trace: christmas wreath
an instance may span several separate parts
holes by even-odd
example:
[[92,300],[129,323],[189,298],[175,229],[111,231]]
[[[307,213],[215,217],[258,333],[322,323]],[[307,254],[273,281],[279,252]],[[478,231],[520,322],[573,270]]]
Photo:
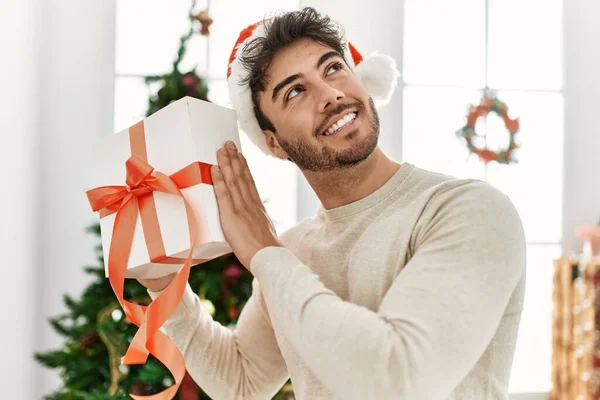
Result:
[[[515,136],[519,130],[519,118],[511,119],[508,115],[508,106],[493,95],[485,94],[478,106],[471,106],[467,118],[466,125],[457,132],[457,136],[464,139],[471,154],[475,154],[486,164],[493,161],[503,164],[510,164],[516,162],[513,152],[519,147],[515,140]],[[476,138],[482,138],[482,136],[477,134],[475,127],[477,120],[481,117],[486,117],[490,112],[494,112],[502,119],[509,134],[509,143],[506,148],[498,150],[492,150],[484,146],[478,146],[474,143]]]

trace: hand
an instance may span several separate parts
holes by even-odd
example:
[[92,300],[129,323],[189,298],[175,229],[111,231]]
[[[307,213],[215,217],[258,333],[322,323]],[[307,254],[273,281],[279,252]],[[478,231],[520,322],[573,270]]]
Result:
[[213,166],[211,172],[220,215],[221,226],[226,239],[241,263],[249,270],[252,258],[261,249],[271,246],[282,246],[261,200],[244,156],[237,150],[233,142],[228,142],[217,154],[218,166]]
[[171,282],[175,277],[178,273],[174,273],[160,278],[152,279],[137,279],[140,283],[148,289],[153,292],[160,292],[166,288]]

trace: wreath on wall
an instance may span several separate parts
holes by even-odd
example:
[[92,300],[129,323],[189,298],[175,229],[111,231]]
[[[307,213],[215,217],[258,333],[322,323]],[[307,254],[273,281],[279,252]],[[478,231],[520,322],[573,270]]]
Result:
[[[508,114],[508,107],[493,94],[488,91],[482,98],[478,106],[470,106],[466,124],[457,132],[457,136],[465,142],[470,153],[478,156],[480,160],[486,164],[492,162],[496,162],[502,164],[510,164],[518,162],[514,156],[514,151],[520,147],[516,142],[515,138],[520,126],[519,119],[511,119]],[[484,136],[477,133],[475,127],[476,123],[479,118],[485,118],[491,112],[496,113],[499,117],[503,119],[505,127],[509,135],[509,143],[506,148],[495,150],[490,149],[486,146],[477,146],[475,142],[477,138],[484,138]]]

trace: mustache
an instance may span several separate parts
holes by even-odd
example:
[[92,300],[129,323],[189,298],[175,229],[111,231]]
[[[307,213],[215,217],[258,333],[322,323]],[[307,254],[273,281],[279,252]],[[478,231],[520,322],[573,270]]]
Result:
[[322,123],[315,129],[314,135],[317,136],[321,134],[329,124],[331,124],[332,119],[346,110],[355,109],[359,112],[362,112],[364,109],[364,105],[359,102],[349,104],[339,104],[334,108],[330,110],[324,118]]

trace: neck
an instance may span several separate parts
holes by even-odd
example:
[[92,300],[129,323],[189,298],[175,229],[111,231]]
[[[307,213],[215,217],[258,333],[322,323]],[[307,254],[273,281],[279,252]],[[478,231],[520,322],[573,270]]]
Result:
[[400,168],[400,164],[388,158],[378,146],[369,157],[359,164],[353,167],[324,172],[304,171],[302,172],[320,200],[325,209],[330,209],[342,206],[357,201],[370,195],[386,183]]

